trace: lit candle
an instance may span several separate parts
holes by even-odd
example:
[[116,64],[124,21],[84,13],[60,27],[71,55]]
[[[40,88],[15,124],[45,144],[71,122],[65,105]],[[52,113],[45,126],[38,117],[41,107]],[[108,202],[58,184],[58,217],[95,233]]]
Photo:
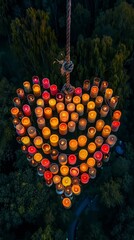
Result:
[[98,94],[99,88],[96,86],[92,86],[90,92],[90,97],[92,98],[96,98]]
[[101,147],[101,150],[103,154],[108,154],[110,150],[110,146],[109,145],[105,143],[105,145],[104,143]]
[[33,93],[35,97],[37,97],[41,96],[41,88],[39,84],[34,84],[32,87]]
[[61,153],[60,155],[59,153],[58,160],[61,165],[65,165],[67,162],[67,155],[63,153]]
[[81,179],[80,177],[82,183],[85,184],[87,184],[89,181],[90,177],[88,173],[82,173],[81,175]]
[[92,157],[91,157],[87,159],[87,164],[89,168],[91,168],[95,166],[95,159]]
[[39,165],[37,169],[37,172],[39,176],[43,176],[45,171],[45,168],[41,165]]
[[51,187],[53,183],[53,179],[49,179],[51,180],[46,180],[46,185],[47,187]]
[[56,98],[57,104],[59,102],[63,102],[64,100],[64,95],[62,93],[58,93],[56,94]]
[[53,177],[53,176],[52,172],[51,172],[47,170],[47,171],[44,172],[44,179],[47,181],[52,179]]
[[98,86],[99,87],[100,82],[100,78],[96,77],[93,79],[93,84],[94,86]]
[[60,168],[61,175],[63,176],[67,176],[69,172],[69,167],[65,165],[62,165]]
[[52,109],[50,107],[46,107],[45,109],[44,107],[44,114],[46,119],[50,119],[52,116]]
[[44,108],[44,100],[42,98],[38,98],[40,99],[37,99],[36,103],[37,105],[37,107],[41,107]]
[[82,96],[82,88],[80,87],[76,87],[78,88],[75,88],[74,94],[80,97]]
[[20,123],[16,125],[16,133],[20,136],[24,136],[26,132],[26,131],[25,127],[21,124]]
[[90,86],[90,80],[84,80],[83,85],[83,90],[87,92],[88,90],[89,92]]
[[28,94],[27,97],[28,102],[30,106],[34,104],[35,100],[35,96],[32,94]]
[[79,177],[73,177],[72,180],[72,185],[79,185],[80,181]]
[[45,142],[42,146],[42,148],[43,152],[47,155],[50,154],[51,150],[51,148],[50,144],[46,143]]
[[94,168],[90,168],[89,171],[89,175],[91,179],[94,179],[96,176],[96,169]]
[[89,94],[85,93],[82,95],[82,103],[83,105],[87,105],[87,103],[88,103],[90,98]]
[[50,137],[50,142],[51,146],[58,146],[59,138],[59,136],[55,134],[52,134]]
[[65,104],[71,103],[72,99],[72,96],[70,94],[66,94],[65,97]]
[[71,103],[67,104],[67,109],[68,113],[71,113],[75,111],[75,104],[74,103]]
[[20,110],[18,114],[18,118],[21,119],[24,117],[24,113]]
[[121,111],[117,110],[113,112],[112,120],[114,120],[119,121],[121,117]]
[[36,148],[42,148],[43,141],[42,137],[38,136],[36,136],[33,141]]
[[62,150],[66,150],[67,148],[67,140],[63,138],[62,137],[59,141],[59,148]]
[[74,96],[73,98],[73,102],[75,105],[80,104],[81,100],[82,99],[78,96]]
[[43,78],[42,80],[42,84],[44,89],[49,89],[50,87],[50,80],[47,78]]
[[93,101],[89,101],[87,104],[87,112],[91,111],[95,109],[95,103]]
[[60,183],[56,184],[56,193],[60,195],[63,194],[64,190],[64,186]]
[[57,85],[54,85],[54,84],[50,86],[50,92],[52,96],[55,96],[57,94],[58,90]]
[[91,154],[95,152],[96,148],[96,144],[94,142],[90,142],[88,145],[88,152]]
[[92,127],[89,127],[87,133],[87,137],[91,139],[92,137],[93,139],[96,133],[96,128]]
[[26,81],[24,82],[23,83],[24,90],[27,94],[28,93],[31,91],[31,87],[30,82]]
[[100,151],[96,151],[93,156],[93,158],[97,161],[101,161],[103,156],[102,152]]
[[79,195],[81,192],[81,187],[77,184],[78,185],[73,185],[72,187],[72,191],[75,195]]
[[17,125],[21,122],[20,121],[18,118],[14,118],[12,122],[15,128],[16,126]]
[[30,138],[35,138],[37,135],[36,128],[32,126],[28,127],[27,131]]
[[87,125],[87,120],[85,118],[81,118],[79,121],[78,126],[79,130],[85,130]]
[[76,128],[76,123],[73,121],[69,121],[68,124],[68,131],[70,132],[74,132]]
[[49,159],[45,158],[44,157],[41,161],[41,165],[47,169],[50,167],[50,163]]
[[55,110],[56,106],[56,100],[53,98],[52,97],[49,101],[49,107],[53,109],[51,110]]
[[82,148],[79,152],[79,159],[83,161],[86,160],[86,159],[88,155],[88,154],[87,150],[83,149]]
[[22,144],[26,146],[30,146],[30,138],[27,136],[25,136],[21,138],[21,140]]
[[117,132],[120,126],[120,122],[118,121],[113,121],[111,124],[111,128],[113,132]]
[[103,105],[100,110],[100,116],[102,117],[106,117],[109,111],[109,106],[107,105]]
[[98,119],[96,122],[95,128],[97,129],[95,130],[100,132],[103,128],[105,124],[105,123],[102,119]]
[[20,99],[24,99],[25,95],[24,90],[20,88],[19,87],[16,91],[17,95]]
[[42,158],[43,158],[42,154],[38,153],[35,153],[33,158],[35,158],[33,159],[37,162],[41,162]]
[[65,123],[68,122],[69,118],[69,113],[66,111],[61,111],[59,115],[60,121],[61,122]]
[[71,153],[68,157],[68,162],[70,165],[74,165],[75,164],[77,160],[76,155],[72,154]]
[[107,88],[105,92],[105,99],[108,100],[112,97],[113,91],[111,88]]
[[105,91],[108,86],[108,82],[106,81],[102,81],[100,88],[101,93],[102,92],[106,92]]
[[28,146],[25,145],[21,146],[21,151],[26,154],[28,153],[27,148],[27,147]]
[[33,76],[32,79],[33,84],[40,84],[40,81],[38,76]]
[[50,170],[54,176],[56,174],[59,172],[59,168],[58,164],[52,163],[50,166]]
[[110,100],[109,106],[113,109],[115,109],[117,105],[118,101],[118,98],[120,97],[116,96],[114,98],[113,96]]
[[58,150],[54,149],[51,150],[51,155],[50,155],[52,160],[57,160],[58,158],[58,154],[59,154]]
[[28,152],[30,156],[33,156],[37,151],[37,149],[33,146],[29,146],[28,148]]
[[75,112],[72,112],[71,115],[71,121],[75,121],[73,122],[77,123],[79,119],[79,114]]
[[57,184],[61,182],[61,177],[59,175],[55,175],[54,177],[53,175],[53,180],[54,184]]
[[48,91],[44,91],[42,94],[42,97],[46,105],[47,103],[48,105],[48,103],[50,99],[50,93]]
[[77,167],[71,167],[70,170],[70,175],[73,177],[77,177],[79,174],[79,168]]
[[21,143],[21,136],[17,136],[16,139],[16,140],[20,145]]
[[72,204],[70,198],[67,198],[67,197],[62,200],[62,205],[67,209],[69,209],[70,208]]
[[110,153],[111,155],[110,151],[109,153],[104,155],[103,157],[103,161],[106,162],[108,162],[110,158]]
[[72,195],[72,187],[70,186],[66,186],[68,187],[65,187],[64,193],[66,197],[71,197]]
[[78,143],[76,139],[71,139],[69,142],[69,147],[71,151],[76,151],[78,147]]
[[76,106],[76,110],[80,117],[81,116],[84,114],[84,105],[83,104],[79,104],[77,105]]
[[80,171],[83,172],[87,172],[88,171],[88,167],[87,163],[81,163],[80,166]]
[[96,111],[89,111],[88,114],[88,122],[93,123],[95,122],[97,115]]
[[67,133],[67,124],[65,123],[60,123],[59,126],[59,133],[62,135],[66,135]]
[[95,143],[97,148],[101,147],[102,143],[103,145],[104,140],[102,136],[97,136],[95,139]]
[[84,147],[86,145],[87,141],[87,137],[84,135],[80,135],[78,138],[78,143],[79,147]]
[[96,107],[99,107],[97,108],[101,107],[101,106],[103,102],[103,97],[101,96],[97,96],[95,100],[95,103]]
[[102,166],[102,161],[98,161],[96,165],[98,167],[96,168],[101,168]]
[[42,128],[45,127],[45,119],[43,117],[40,117],[38,118],[37,119],[38,128],[40,129],[44,129]]
[[37,118],[43,117],[43,108],[41,107],[36,107],[35,110],[35,114]]
[[111,131],[111,127],[109,125],[105,125],[102,131],[102,136],[106,138],[110,135]]
[[55,130],[56,129],[58,129],[59,123],[59,121],[57,117],[52,117],[50,120],[50,124],[51,128]]
[[11,113],[14,118],[17,118],[19,113],[19,109],[17,107],[13,107],[11,110]]
[[116,144],[117,140],[117,137],[116,136],[112,134],[111,136],[110,134],[106,140],[106,143],[109,144],[110,147],[112,147]]
[[[35,160],[33,160],[33,156],[32,156],[28,154],[27,153],[26,157],[30,164],[31,161],[32,159],[35,163]],[[38,165],[37,161],[36,163],[36,167]]]
[[24,104],[22,108],[23,111],[25,116],[29,116],[27,117],[31,116],[31,109],[29,105],[25,104]]
[[29,162],[29,163],[32,167],[36,167],[38,165],[38,161],[37,163],[34,159],[30,159]]
[[13,98],[13,100],[14,106],[20,108],[21,106],[21,101],[19,97],[17,97]]
[[56,104],[56,109],[58,114],[59,113],[65,109],[65,107],[64,103],[60,102]]
[[31,124],[30,118],[26,117],[23,117],[21,121],[22,125],[26,128],[27,128],[32,125]]

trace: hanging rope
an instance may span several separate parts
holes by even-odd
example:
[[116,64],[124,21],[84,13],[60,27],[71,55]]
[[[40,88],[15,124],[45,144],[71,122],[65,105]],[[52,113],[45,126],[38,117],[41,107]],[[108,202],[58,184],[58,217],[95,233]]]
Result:
[[[67,0],[67,5],[66,9],[67,7],[66,20],[66,61],[68,65],[70,62],[70,36],[71,20],[71,0]],[[66,72],[66,84],[69,89],[70,83],[70,72]]]

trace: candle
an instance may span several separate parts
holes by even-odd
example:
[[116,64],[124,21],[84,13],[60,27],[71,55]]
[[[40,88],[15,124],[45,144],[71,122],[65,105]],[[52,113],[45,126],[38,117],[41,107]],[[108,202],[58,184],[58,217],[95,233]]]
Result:
[[49,89],[50,87],[50,80],[47,78],[43,78],[42,80],[42,84],[44,89]]
[[67,198],[67,197],[63,199],[62,202],[63,206],[67,209],[71,208],[72,203],[71,202],[70,198]]
[[74,103],[71,103],[67,104],[67,109],[68,113],[71,113],[75,111],[75,104]]
[[57,85],[54,85],[54,84],[50,86],[50,92],[52,96],[55,96],[57,94],[58,90]]
[[46,119],[50,119],[52,116],[52,109],[50,107],[46,107],[45,109],[44,107],[44,114]]
[[93,139],[96,133],[96,128],[92,127],[89,127],[87,133],[87,137],[91,139],[92,137]]
[[81,175],[81,179],[80,177],[82,183],[85,184],[87,184],[89,181],[90,177],[88,173],[82,173]]
[[57,104],[59,102],[63,102],[64,100],[64,95],[62,93],[58,93],[56,94],[56,98]]
[[118,121],[113,121],[111,124],[111,128],[113,132],[117,132],[120,126],[120,122]]
[[51,146],[58,146],[59,138],[59,136],[55,134],[52,134],[50,137],[50,142]]
[[83,105],[87,105],[87,103],[88,103],[90,98],[89,94],[85,93],[82,95],[82,103]]
[[111,127],[109,125],[105,125],[102,131],[102,136],[106,138],[110,135],[111,131]]
[[36,103],[37,105],[37,107],[41,107],[44,108],[44,100],[42,98],[38,98],[40,99],[37,99]]
[[118,98],[120,97],[116,96],[114,98],[113,96],[110,100],[109,106],[113,109],[115,109],[117,105],[118,101]]
[[78,143],[76,139],[71,139],[69,142],[69,147],[71,151],[76,151],[78,147]]
[[113,114],[112,119],[118,121],[120,120],[121,116],[121,111],[117,110],[113,112]]
[[83,90],[87,92],[88,90],[89,92],[90,86],[90,80],[84,80],[83,85]]
[[47,155],[50,154],[51,150],[51,148],[50,144],[46,143],[45,142],[42,146],[42,148],[43,152]]
[[40,81],[38,76],[33,76],[32,79],[33,84],[40,84]]
[[21,121],[22,125],[27,128],[32,125],[31,124],[30,118],[26,117],[23,117]]
[[17,118],[19,113],[19,109],[17,107],[13,107],[11,110],[12,117]]
[[107,105],[103,105],[100,110],[100,116],[102,117],[106,117],[109,111],[109,106]]
[[95,128],[97,129],[95,130],[100,132],[103,128],[105,124],[105,123],[102,119],[98,119],[96,122]]
[[56,104],[56,109],[58,114],[59,113],[65,109],[65,107],[64,103],[60,102]]
[[93,79],[93,85],[99,87],[100,82],[100,78],[96,77]]
[[27,148],[27,147],[28,146],[25,145],[21,146],[21,151],[26,154],[28,153]]
[[21,136],[17,136],[16,139],[16,140],[20,145],[21,143]]
[[28,127],[27,131],[30,138],[35,138],[37,135],[36,128],[32,126]]
[[50,171],[53,173],[51,174],[55,174],[54,175],[58,173],[59,169],[59,168],[58,164],[52,163],[50,166]]
[[86,159],[88,155],[88,154],[87,150],[83,149],[82,148],[79,152],[79,159],[83,161],[86,160]]
[[101,106],[103,102],[103,97],[101,96],[97,96],[95,100],[95,103],[96,107],[99,107],[97,108],[101,107]]
[[17,125],[21,122],[20,121],[18,118],[14,118],[12,122],[15,128],[16,126]]
[[23,83],[24,90],[27,94],[28,93],[31,91],[31,87],[30,82],[26,81],[24,82]]
[[63,138],[62,137],[59,141],[59,148],[62,150],[66,150],[67,148],[67,140]]
[[51,128],[55,130],[58,129],[59,123],[59,121],[57,117],[52,117],[50,120],[50,124]]
[[74,94],[80,97],[82,96],[82,88],[80,87],[76,87],[78,88],[75,88]]
[[90,168],[89,171],[89,175],[91,179],[94,179],[96,176],[96,169],[94,168]]
[[67,176],[69,172],[69,167],[65,165],[62,165],[60,168],[61,175],[63,176]]
[[71,185],[71,178],[67,176],[65,176],[64,178],[63,176],[62,183],[65,188],[66,187]]
[[[30,164],[31,161],[32,159],[35,163],[35,159],[34,161],[33,159],[33,156],[31,156],[28,154],[27,153],[26,157]],[[37,161],[36,163],[36,167],[38,165]]]
[[69,121],[68,124],[68,128],[69,132],[74,132],[76,127],[76,123],[73,121]]
[[79,118],[79,114],[75,112],[72,112],[71,115],[71,121],[75,121],[73,122],[77,123]]
[[33,146],[29,146],[28,148],[28,152],[30,156],[33,156],[37,151],[37,149]]
[[17,95],[20,99],[24,99],[25,95],[24,90],[20,88],[19,87],[16,91]]
[[29,105],[33,105],[35,101],[35,96],[33,94],[29,94],[28,93],[27,98]]
[[83,172],[87,172],[88,171],[88,167],[87,163],[81,163],[80,166],[80,171]]
[[49,101],[49,107],[53,109],[51,110],[55,110],[56,106],[56,100],[53,98],[52,97]]
[[66,197],[71,197],[72,195],[72,187],[70,186],[66,186],[68,187],[65,187],[64,193]]
[[25,104],[24,104],[22,108],[23,111],[25,116],[29,116],[27,117],[31,116],[31,109],[29,105]]
[[17,97],[13,98],[13,100],[14,106],[20,108],[21,106],[21,101],[19,97]]
[[53,176],[52,172],[51,172],[47,170],[47,171],[44,172],[44,179],[47,181],[52,179],[53,177]]
[[32,87],[33,93],[35,97],[37,97],[41,96],[41,89],[39,84],[34,84]]
[[97,148],[101,147],[102,143],[103,145],[104,140],[102,136],[97,136],[95,139],[95,143]]
[[87,159],[87,164],[89,168],[91,168],[95,166],[95,159],[92,157],[91,157]]
[[46,105],[47,103],[48,105],[50,98],[50,93],[47,91],[45,91],[42,93],[42,97]]
[[33,167],[36,167],[38,165],[38,161],[37,163],[34,159],[30,159],[32,160],[29,160],[29,164]]
[[64,190],[64,186],[60,183],[56,184],[56,193],[60,195],[63,194]]
[[66,135],[67,133],[67,124],[65,123],[60,123],[59,126],[59,133],[62,135]]
[[87,125],[87,120],[85,118],[81,118],[79,121],[78,126],[79,130],[85,130]]
[[93,158],[97,161],[101,161],[103,156],[102,152],[100,151],[96,151],[93,156]]
[[45,168],[41,165],[39,165],[37,169],[37,172],[39,176],[43,176],[45,171]]
[[55,175],[54,177],[53,175],[53,180],[54,184],[57,184],[61,182],[61,177],[59,175]]
[[45,168],[48,169],[50,167],[50,163],[49,159],[45,158],[44,157],[41,161],[41,165]]
[[87,112],[91,111],[95,109],[95,103],[93,101],[89,101],[87,104]]
[[91,154],[95,152],[96,148],[96,144],[94,142],[90,142],[88,145],[88,152]]
[[80,135],[78,138],[78,143],[79,147],[84,147],[86,145],[87,141],[87,137],[84,135]]
[[24,117],[24,113],[20,110],[18,114],[18,118],[21,119]]
[[61,122],[65,123],[68,122],[69,118],[69,113],[66,111],[61,111],[59,115],[60,121]]
[[27,136],[25,136],[21,138],[21,141],[23,145],[30,146],[30,138]]
[[72,187],[72,191],[75,195],[79,195],[81,192],[81,187],[77,184],[78,185],[73,185]]
[[71,103],[72,99],[72,96],[70,94],[66,94],[65,97],[65,104]]
[[67,162],[67,155],[63,153],[61,153],[60,155],[59,153],[58,160],[61,165],[65,165]]
[[70,170],[70,175],[73,177],[77,177],[79,174],[79,168],[77,167],[71,167]]
[[79,104],[77,105],[76,106],[76,110],[80,117],[81,116],[84,114],[84,105],[83,104]]
[[106,140],[106,143],[109,144],[110,147],[112,147],[116,144],[117,140],[117,137],[116,136],[112,134],[111,136],[110,134]]
[[36,136],[33,141],[35,146],[35,147],[39,149],[40,148],[42,148],[43,141],[42,137],[38,136]]
[[80,104],[81,100],[82,99],[78,96],[74,96],[73,98],[73,102],[75,105]]
[[97,115],[96,111],[89,111],[88,114],[88,122],[93,123],[95,122]]
[[20,136],[24,136],[26,132],[26,130],[24,126],[19,123],[19,124],[16,125],[16,133]]
[[102,81],[100,88],[101,93],[102,92],[106,92],[105,91],[108,86],[108,82],[106,81]]
[[54,149],[51,150],[51,155],[50,155],[52,160],[57,160],[58,158],[58,154],[59,154],[58,150]]
[[45,119],[43,117],[40,117],[38,118],[37,119],[38,128],[40,129],[44,129],[42,128],[45,127]]
[[46,180],[46,186],[51,187],[53,183],[53,179],[49,179],[51,180]]
[[90,97],[92,98],[96,98],[98,94],[99,88],[96,86],[92,86],[90,92]]
[[71,166],[72,165],[76,164],[77,159],[76,156],[77,155],[71,154],[68,156],[68,162]]
[[43,117],[43,108],[41,107],[36,107],[35,110],[35,114],[37,118],[42,117]]
[[110,150],[110,146],[106,143],[101,146],[101,150],[103,154],[108,154]]
[[105,92],[105,96],[104,96],[106,100],[108,100],[112,97],[113,91],[111,88],[107,88]]
[[72,180],[72,185],[79,185],[80,181],[79,177],[73,177]]
[[38,153],[35,153],[33,158],[35,158],[33,159],[37,162],[41,162],[42,158],[43,158],[42,154]]

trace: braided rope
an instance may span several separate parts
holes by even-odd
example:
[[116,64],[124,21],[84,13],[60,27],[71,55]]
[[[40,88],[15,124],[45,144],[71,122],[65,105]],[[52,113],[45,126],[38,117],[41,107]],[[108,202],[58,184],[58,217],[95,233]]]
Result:
[[[66,17],[67,15],[66,22],[66,62],[69,63],[70,61],[70,36],[71,20],[71,0],[67,0],[67,12]],[[67,72],[66,75],[66,84],[69,89],[70,83],[70,73]]]

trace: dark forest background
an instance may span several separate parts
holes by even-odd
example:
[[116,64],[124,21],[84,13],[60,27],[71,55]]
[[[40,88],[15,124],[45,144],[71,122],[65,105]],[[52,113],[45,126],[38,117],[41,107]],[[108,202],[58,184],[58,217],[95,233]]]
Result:
[[[15,95],[16,88],[21,87],[24,80],[31,80],[32,75],[37,75],[41,78],[46,77],[50,78],[51,83],[57,83],[60,89],[66,80],[60,73],[60,69],[59,65],[54,63],[55,58],[60,59],[64,58],[65,53],[66,9],[66,0],[0,0],[0,161],[0,205],[1,209],[0,214],[0,239],[3,240],[30,240],[66,240],[68,227],[73,218],[73,212],[76,206],[75,205],[69,210],[64,210],[54,189],[46,187],[41,177],[37,175],[36,170],[29,166],[16,141],[15,131],[12,125],[12,119],[10,114],[10,110],[13,104],[12,100]],[[96,193],[99,197],[99,211],[95,214],[87,208],[82,215],[79,221],[77,232],[77,239],[92,240],[134,240],[134,147],[134,114],[133,110],[134,100],[133,96],[134,90],[134,1],[112,0],[72,0],[71,50],[71,58],[75,65],[74,71],[71,75],[71,83],[75,86],[81,86],[84,80],[97,76],[108,81],[110,86],[114,89],[115,94],[120,96],[120,102],[118,106],[122,111],[122,117],[120,130],[118,135],[125,145],[125,152],[123,156],[113,152],[109,163],[103,169],[92,183],[88,185],[80,196],[75,199],[76,204],[83,197],[85,193],[95,197]]]

